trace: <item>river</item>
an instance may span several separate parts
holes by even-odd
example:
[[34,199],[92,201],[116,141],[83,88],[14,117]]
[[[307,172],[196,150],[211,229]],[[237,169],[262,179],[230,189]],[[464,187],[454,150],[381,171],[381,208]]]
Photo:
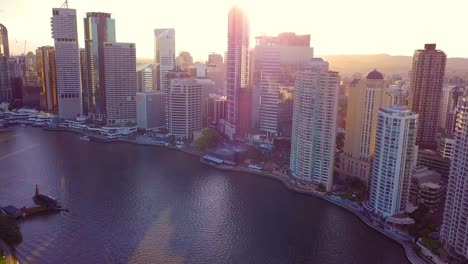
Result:
[[280,182],[248,174],[220,171],[200,163],[197,158],[177,151],[122,143],[106,143],[80,140],[78,134],[50,131],[29,127],[15,127],[12,132],[0,134],[0,205],[31,206],[35,184],[39,185],[41,192],[56,197],[69,212],[36,216],[19,222],[24,240],[16,249],[19,263],[268,263],[407,263],[403,247],[367,226],[351,213],[320,199],[288,191]]

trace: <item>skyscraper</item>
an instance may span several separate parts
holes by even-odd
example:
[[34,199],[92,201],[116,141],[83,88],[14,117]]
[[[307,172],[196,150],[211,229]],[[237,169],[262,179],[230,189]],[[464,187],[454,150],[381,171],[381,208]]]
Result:
[[[295,81],[296,72],[304,68],[309,62],[313,55],[313,48],[310,47],[310,35],[297,35],[294,33],[282,33],[277,36],[266,36],[256,37],[256,45],[252,53],[250,65],[251,69],[250,75],[254,98],[254,105],[253,122],[256,128],[263,132],[273,136],[279,135],[278,114],[278,110],[280,86],[293,86]],[[257,110],[256,104],[259,105]]]
[[153,83],[154,77],[154,65],[150,64],[139,64],[141,65],[137,65],[137,91],[140,92],[144,92],[148,90],[154,90],[153,86],[154,82]]
[[66,119],[73,119],[82,114],[82,93],[80,69],[79,51],[77,29],[76,10],[65,8],[53,8],[53,15],[51,19],[52,33],[52,38],[54,39],[57,83],[59,118],[63,120]]
[[190,54],[189,52],[185,51],[181,52],[180,52],[179,56],[177,56],[176,61],[176,66],[180,67],[182,69],[187,71],[189,68],[189,67],[193,65],[193,58]]
[[91,93],[88,84],[89,84],[88,79],[89,75],[88,72],[87,53],[85,48],[80,48],[80,65],[81,75],[82,91],[83,113],[85,116],[89,115],[89,106]]
[[[240,119],[240,111],[245,111],[241,108],[245,107],[239,97],[240,89],[248,89],[247,85],[248,83],[249,37],[249,26],[247,18],[243,10],[239,6],[235,6],[230,9],[228,20],[228,47],[226,63],[227,63],[227,99],[228,103],[227,118],[225,132],[228,137],[233,139],[235,134],[242,134],[243,131],[239,130],[241,120]],[[243,92],[244,95],[249,93]]]
[[314,59],[307,69],[299,72],[296,81],[293,108],[293,118],[291,148],[290,167],[293,177],[317,185],[321,185],[331,191],[333,176],[335,146],[336,122],[338,107],[339,77],[337,72],[329,71],[328,62],[318,59]]
[[385,92],[385,85],[383,75],[379,72],[375,70],[368,74],[365,80],[355,79],[350,83],[347,109],[346,132],[344,147],[344,151],[341,162],[343,171],[349,176],[356,177],[368,186],[371,172],[371,164],[374,153],[377,121],[377,116],[379,108],[388,106],[390,102],[390,98]]
[[154,29],[155,37],[155,66],[158,70],[157,86],[157,90],[160,90],[166,92],[166,87],[167,83],[166,78],[166,74],[170,71],[174,71],[176,66],[175,57],[175,30],[171,28],[167,28],[163,29]]
[[411,175],[414,163],[415,153],[418,150],[415,144],[418,121],[418,115],[410,110],[405,106],[394,106],[386,108],[381,108],[378,113],[374,157],[372,165],[372,170],[369,203],[370,208],[376,213],[384,217],[391,216],[405,211],[409,199]]
[[9,76],[8,69],[8,59],[10,55],[9,53],[8,32],[7,28],[4,25],[0,24],[0,102],[8,102],[12,100],[12,93]]
[[468,161],[468,97],[465,95],[461,101],[459,107],[456,122],[455,139],[455,143],[449,176],[447,193],[443,221],[440,236],[442,242],[450,253],[461,256],[468,260],[468,194],[467,190],[468,186],[468,168],[466,165]]
[[168,131],[179,140],[183,140],[192,138],[193,132],[202,129],[202,86],[193,78],[185,78],[183,79],[173,79],[172,78],[167,100],[169,103],[169,114]]
[[439,126],[440,132],[444,135],[451,135],[455,130],[456,113],[458,104],[460,100],[463,96],[465,90],[463,86],[457,85],[448,85],[444,87],[442,94],[439,113]]
[[415,112],[419,114],[419,121],[417,137],[417,144],[422,148],[436,149],[436,140],[436,136],[438,125],[438,121],[440,105],[440,99],[442,96],[443,83],[446,64],[446,54],[440,50],[436,50],[436,44],[426,44],[424,50],[416,50],[414,54],[410,82],[410,86],[409,107]]
[[55,55],[55,51],[53,47],[49,46],[43,46],[36,49],[37,67],[37,71],[39,78],[39,82],[42,88],[41,93],[41,108],[46,110],[50,112],[58,112],[58,100],[57,85],[56,74]]
[[108,125],[118,126],[136,125],[136,103],[135,99],[137,86],[136,61],[136,55],[135,44],[131,43],[110,43],[106,42],[103,49],[104,65],[104,80],[106,87],[106,120]]
[[84,18],[84,24],[87,72],[87,103],[89,115],[98,120],[104,120],[106,113],[106,88],[104,72],[104,56],[103,51],[105,42],[111,43],[116,42],[115,24],[115,20],[111,18],[111,14],[108,13],[92,12],[86,14],[86,18]]

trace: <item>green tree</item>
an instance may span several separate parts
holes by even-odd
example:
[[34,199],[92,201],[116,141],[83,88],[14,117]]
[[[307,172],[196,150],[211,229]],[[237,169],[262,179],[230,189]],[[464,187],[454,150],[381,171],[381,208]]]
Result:
[[9,216],[4,215],[0,215],[0,238],[8,244],[13,246],[14,245],[21,243],[22,239],[22,235],[18,226],[15,219]]
[[221,140],[221,136],[217,130],[210,128],[206,128],[202,130],[202,136],[197,140],[196,144],[198,149],[202,151],[204,151],[210,148],[216,147],[219,143]]

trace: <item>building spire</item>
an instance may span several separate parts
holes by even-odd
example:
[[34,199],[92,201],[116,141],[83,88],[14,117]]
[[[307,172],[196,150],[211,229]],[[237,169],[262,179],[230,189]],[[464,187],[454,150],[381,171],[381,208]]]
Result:
[[62,4],[61,8],[67,8],[68,10],[68,0],[64,0],[66,1]]

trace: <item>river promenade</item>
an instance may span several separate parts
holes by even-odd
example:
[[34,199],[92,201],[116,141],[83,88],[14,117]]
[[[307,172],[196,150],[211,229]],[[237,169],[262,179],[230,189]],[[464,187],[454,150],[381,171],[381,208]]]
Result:
[[[277,171],[272,172],[258,171],[241,166],[219,165],[213,164],[200,159],[200,162],[217,169],[227,171],[240,172],[265,177],[282,182],[288,190],[315,197],[325,200],[335,205],[347,210],[355,215],[370,227],[391,239],[401,244],[405,250],[407,259],[414,264],[430,263],[422,258],[413,250],[413,244],[411,239],[402,236],[386,228],[378,221],[369,216],[363,206],[357,203],[342,199],[340,197],[330,194],[318,192],[313,187],[300,184],[289,176]],[[181,147],[169,146],[146,139],[139,138],[133,139],[129,139],[123,138],[108,140],[104,137],[78,130],[63,128],[53,129],[45,128],[46,130],[63,131],[67,131],[89,136],[93,140],[111,143],[114,142],[120,142],[140,145],[153,146],[180,151],[192,156],[201,157],[203,153],[195,149],[187,147]],[[6,262],[9,263],[18,263],[16,262]]]

